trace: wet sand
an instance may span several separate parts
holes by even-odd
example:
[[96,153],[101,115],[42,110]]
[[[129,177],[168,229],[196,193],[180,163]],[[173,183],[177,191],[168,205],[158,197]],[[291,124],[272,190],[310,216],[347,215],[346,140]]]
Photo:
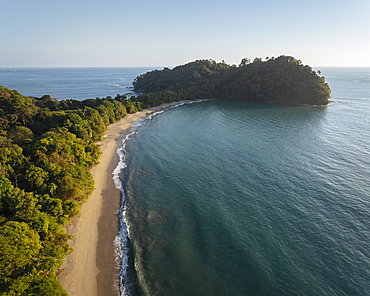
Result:
[[74,251],[66,257],[59,273],[59,280],[62,285],[70,296],[81,296],[85,295],[92,296],[100,296],[119,295],[118,284],[118,276],[119,266],[115,263],[114,246],[114,240],[118,233],[118,214],[120,199],[120,191],[115,187],[112,174],[119,161],[119,158],[116,152],[117,148],[117,140],[123,131],[131,127],[133,122],[156,111],[164,109],[183,102],[173,102],[175,103],[165,104],[133,114],[130,114],[116,123],[111,124],[106,132],[103,140],[98,143],[102,151],[99,164],[90,169],[91,174],[92,173],[95,184],[95,189],[86,203],[81,206],[81,215],[73,219],[66,229],[69,234],[73,235],[73,239],[69,242]]

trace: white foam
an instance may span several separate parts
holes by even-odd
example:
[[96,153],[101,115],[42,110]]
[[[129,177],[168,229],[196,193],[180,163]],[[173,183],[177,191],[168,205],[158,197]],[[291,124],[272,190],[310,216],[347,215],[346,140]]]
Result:
[[[131,131],[122,141],[122,145],[116,151],[119,157],[119,162],[117,166],[113,172],[113,178],[115,186],[120,190],[121,194],[121,199],[119,213],[119,231],[114,241],[114,248],[115,260],[116,268],[119,269],[119,278],[117,284],[119,290],[121,295],[130,295],[130,292],[132,284],[128,278],[128,254],[129,250],[128,243],[128,228],[126,223],[125,212],[125,194],[122,182],[119,175],[123,169],[127,167],[125,160],[125,144],[129,137],[137,131],[131,126]],[[136,128],[141,125],[135,122],[135,123]]]
[[179,104],[171,106],[170,109],[178,107],[183,105],[186,103],[179,103]]
[[127,228],[125,220],[125,210],[124,201],[122,201],[119,211],[119,224],[120,222],[119,232],[114,241],[115,263],[119,272],[118,287],[121,295],[129,295],[131,289],[132,284],[128,279],[128,251],[129,253],[128,244],[128,237]]
[[[176,108],[180,106],[182,106],[188,104],[197,103],[205,101],[207,101],[210,99],[205,99],[201,100],[191,101],[186,102],[182,102],[178,104],[171,106],[165,109],[166,110]],[[152,119],[152,117],[159,114],[164,112],[164,110],[159,110],[161,111],[157,111],[152,114],[148,116],[148,119]]]
[[125,194],[123,185],[120,178],[120,174],[123,169],[127,167],[125,160],[125,145],[127,140],[134,134],[138,131],[138,129],[146,123],[145,119],[140,119],[134,122],[133,122],[128,134],[122,140],[122,144],[116,151],[119,157],[119,161],[117,166],[113,172],[113,178],[115,187],[119,189],[121,193],[121,199],[119,213],[119,231],[114,241],[114,247],[115,261],[116,267],[119,271],[119,278],[116,284],[122,296],[130,295],[132,288],[133,283],[129,281],[128,272],[128,255],[129,249],[128,245],[129,235],[129,231],[128,227],[126,223],[125,210]]
[[148,119],[152,119],[153,117],[154,116],[155,116],[164,112],[165,111],[157,111],[148,116]]
[[[121,193],[121,200],[119,212],[119,231],[114,241],[114,251],[116,268],[119,269],[119,278],[116,284],[120,292],[120,296],[129,296],[134,283],[130,282],[128,275],[128,260],[129,248],[128,244],[129,236],[129,228],[126,222],[125,210],[126,212],[125,203],[125,194],[123,185],[120,178],[120,174],[123,169],[127,167],[125,160],[125,149],[126,141],[134,134],[147,122],[145,119],[140,119],[134,122],[133,122],[129,132],[123,140],[122,138],[122,145],[116,151],[119,157],[119,162],[113,173],[114,186],[119,189]],[[168,109],[177,107],[195,102],[200,102],[206,100],[200,100],[198,101],[193,101],[180,103],[169,108]],[[156,115],[163,113],[165,111],[161,110],[162,111],[157,111],[146,118],[151,120]]]
[[189,101],[179,103],[179,104],[174,105],[168,108],[170,109],[185,105],[186,104],[199,103],[204,101],[208,101],[210,99],[205,99],[201,100]]

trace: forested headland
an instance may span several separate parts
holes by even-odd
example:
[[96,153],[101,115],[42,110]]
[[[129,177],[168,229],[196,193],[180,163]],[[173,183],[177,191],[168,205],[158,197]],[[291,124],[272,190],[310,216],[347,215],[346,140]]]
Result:
[[268,58],[264,61],[257,57],[253,61],[244,58],[238,66],[234,65],[230,66],[223,62],[217,63],[212,60],[199,60],[170,69],[155,70],[137,77],[133,83],[136,92],[144,93],[136,98],[144,108],[174,101],[213,98],[253,102],[264,102],[294,105],[324,105],[328,104],[331,91],[320,71],[316,72],[310,67],[291,56],[280,56],[276,58]]
[[299,105],[303,104],[316,105],[326,105],[330,96],[330,89],[323,76],[293,57],[281,56],[277,58],[267,58],[263,61],[257,57],[253,62],[244,58],[238,66],[210,60],[199,60],[171,69],[155,70],[137,77],[133,83],[136,92],[142,92],[140,96],[128,98],[124,96],[90,99],[82,101],[72,100],[59,101],[47,95],[40,98],[26,97],[13,90],[0,86],[0,295],[66,295],[65,291],[58,281],[56,274],[65,256],[72,250],[68,244],[69,235],[61,227],[70,222],[71,218],[81,213],[79,207],[88,197],[94,188],[93,179],[89,171],[90,167],[98,163],[101,151],[97,145],[108,125],[131,113],[147,108],[174,101],[217,98],[231,100]]
[[90,167],[98,163],[101,151],[95,143],[101,138],[108,125],[131,113],[142,110],[139,103],[118,95],[115,99],[110,98],[80,101],[74,100],[58,101],[46,95],[41,98],[26,97],[13,90],[0,86],[0,295],[67,295],[56,276],[57,269],[62,265],[64,257],[71,251],[67,241],[70,237],[62,228],[74,216],[78,215],[80,211],[79,207],[87,198],[94,188],[93,179],[89,171]]

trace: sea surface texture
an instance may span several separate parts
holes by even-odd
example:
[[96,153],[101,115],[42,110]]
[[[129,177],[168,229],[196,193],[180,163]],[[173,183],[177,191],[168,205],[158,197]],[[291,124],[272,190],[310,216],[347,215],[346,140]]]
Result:
[[[332,90],[332,103],[326,107],[294,107],[219,101],[208,101],[180,106],[139,121],[123,135],[123,148],[118,151],[121,159],[114,176],[116,184],[122,191],[123,203],[120,210],[121,228],[116,240],[117,256],[121,263],[121,295],[187,295],[257,295],[338,295],[359,296],[370,295],[370,68],[320,68]],[[151,68],[55,68],[19,69],[0,69],[0,84],[16,90],[27,96],[55,95],[59,99],[85,99],[126,93],[134,78]],[[135,283],[135,269],[139,281]]]
[[49,95],[59,100],[70,99],[82,100],[87,99],[104,98],[110,95],[113,99],[117,94],[121,95],[133,92],[130,88],[135,77],[153,69],[151,68],[136,67],[132,68],[124,68],[17,68],[13,69],[7,68],[0,68],[0,85],[16,90],[24,96],[40,97],[44,95]]
[[126,220],[135,260],[135,267],[138,278],[138,291],[124,290],[127,295],[222,295],[351,295],[370,295],[370,68],[325,68],[321,70],[332,90],[332,103],[327,107],[304,106],[300,107],[220,101],[209,101],[184,105],[150,117],[137,126],[125,145],[125,162],[127,166],[121,171],[126,197]]

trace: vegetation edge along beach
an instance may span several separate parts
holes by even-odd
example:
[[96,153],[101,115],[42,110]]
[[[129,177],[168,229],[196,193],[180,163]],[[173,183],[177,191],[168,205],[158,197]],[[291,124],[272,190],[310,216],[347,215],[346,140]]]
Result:
[[[231,66],[211,60],[199,60],[171,69],[155,70],[137,77],[133,83],[136,91],[143,94],[129,98],[125,95],[100,99],[79,101],[69,100],[58,101],[47,95],[40,98],[27,97],[0,85],[0,295],[68,295],[58,280],[58,276],[62,271],[63,260],[72,250],[68,242],[73,237],[65,231],[65,226],[70,224],[72,218],[81,215],[80,206],[86,202],[87,198],[97,186],[97,181],[91,173],[102,158],[101,151],[97,143],[102,140],[108,129],[115,129],[110,139],[111,151],[105,164],[110,164],[116,147],[116,138],[124,128],[121,124],[111,125],[123,118],[133,121],[151,111],[142,110],[178,101],[217,98],[229,100],[297,105],[327,105],[330,97],[330,88],[325,82],[325,78],[295,58],[287,56],[268,58],[264,61],[258,57],[252,61],[244,58],[238,66]],[[87,270],[82,271],[96,279],[99,272],[93,255],[88,258],[95,271]],[[98,293],[97,283],[89,283],[92,288],[83,286],[79,283],[82,289],[92,289],[92,295]],[[75,243],[76,250],[84,234],[77,230],[79,236]],[[96,221],[89,221],[91,229],[99,226],[93,225]],[[136,114],[136,117],[128,118],[127,114]],[[91,246],[96,249],[97,240]],[[98,179],[103,185],[107,181]],[[114,277],[110,270],[106,273]],[[77,276],[73,282],[80,281]]]

